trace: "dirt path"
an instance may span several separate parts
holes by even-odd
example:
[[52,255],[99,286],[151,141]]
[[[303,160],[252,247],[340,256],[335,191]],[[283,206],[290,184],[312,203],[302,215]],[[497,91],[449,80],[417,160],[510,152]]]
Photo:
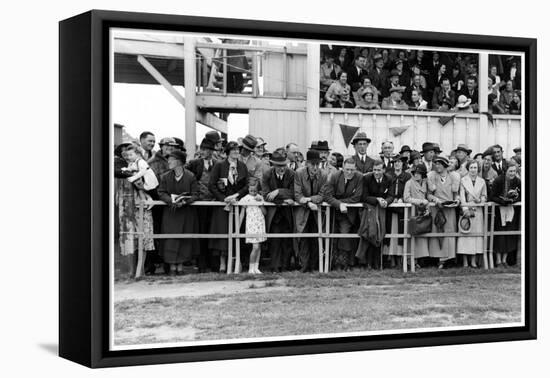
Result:
[[281,291],[288,290],[284,279],[280,279],[273,281],[250,280],[236,281],[214,281],[166,284],[160,285],[144,281],[129,283],[117,283],[114,287],[115,302],[132,299],[136,300],[147,299],[158,297],[166,298],[185,297],[197,297],[216,294],[228,294],[243,293],[247,291],[260,290],[263,292],[270,291]]

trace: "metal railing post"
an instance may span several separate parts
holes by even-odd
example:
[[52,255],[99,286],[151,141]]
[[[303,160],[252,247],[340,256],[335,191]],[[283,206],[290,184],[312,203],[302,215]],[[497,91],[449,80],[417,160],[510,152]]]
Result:
[[[415,236],[411,234],[411,247],[410,256],[411,272],[415,273],[416,265],[414,256],[415,246]],[[414,205],[412,205],[411,208],[411,217],[414,217],[416,214],[416,209]],[[408,223],[407,221],[406,224]]]
[[[235,268],[234,273],[239,274],[237,273],[241,273],[241,267],[240,244],[240,236],[236,236],[235,245],[236,250],[235,251]],[[239,235],[241,227],[239,206],[235,205],[234,207],[233,205],[234,211],[235,223],[235,234]]]
[[329,235],[331,231],[330,227],[331,223],[331,207],[327,205],[326,212],[326,218],[325,216],[326,225],[325,230],[326,228],[325,248],[325,252],[324,257],[325,257],[324,264],[325,264],[324,268],[324,272],[328,274],[330,267],[330,243],[331,239]]
[[408,233],[408,212],[409,208],[405,206],[404,211],[404,221],[403,242],[403,254],[402,258],[403,272],[407,272],[407,260],[408,244],[408,240],[406,237]]
[[490,269],[494,269],[493,253],[494,241],[494,232],[495,212],[496,210],[495,203],[492,203],[491,206],[490,230],[489,237],[489,252],[488,250],[489,258],[489,267]]
[[317,212],[318,236],[318,246],[319,252],[318,250],[319,258],[319,272],[322,273],[323,271],[323,253],[322,232],[322,206],[323,205],[319,204]]
[[488,221],[488,207],[487,203],[485,203],[483,209],[484,214],[483,215],[483,235],[483,263],[484,269],[488,270],[488,261],[487,240],[487,231],[489,226]]

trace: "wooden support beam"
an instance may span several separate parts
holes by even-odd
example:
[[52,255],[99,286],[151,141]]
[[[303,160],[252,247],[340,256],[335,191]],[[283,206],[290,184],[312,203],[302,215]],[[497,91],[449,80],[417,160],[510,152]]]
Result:
[[[184,107],[186,103],[184,98],[162,75],[144,56],[138,55],[137,60],[152,77],[161,85]],[[227,122],[214,115],[214,114],[202,111],[197,111],[195,115],[196,121],[206,126],[223,133],[227,133]]]
[[247,110],[251,109],[272,110],[281,111],[279,110],[298,111],[306,112],[306,99],[292,99],[288,98],[284,101],[282,98],[264,97],[251,97],[250,95],[236,94],[229,93],[225,97],[220,94],[208,93],[203,93],[196,96],[196,103],[199,109],[206,109]]
[[184,36],[184,85],[186,106],[185,107],[185,143],[188,156],[194,157],[196,146],[196,127],[197,115],[196,96],[197,88],[196,81],[197,75],[195,55],[195,37],[189,36]]
[[182,44],[147,41],[143,41],[124,39],[114,38],[114,53],[118,53],[132,55],[142,55],[152,57],[158,57],[170,59],[184,59],[183,47]]
[[[320,108],[319,99],[320,83],[319,79],[320,75],[320,48],[318,44],[311,42],[307,44],[307,59],[306,82],[307,90],[306,119],[306,141],[319,140]],[[308,147],[305,145],[301,145],[300,147],[303,151]]]

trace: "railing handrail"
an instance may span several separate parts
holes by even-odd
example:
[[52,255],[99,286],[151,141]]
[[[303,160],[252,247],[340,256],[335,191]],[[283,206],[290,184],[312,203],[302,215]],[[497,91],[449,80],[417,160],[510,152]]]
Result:
[[[237,200],[237,203],[230,206],[238,206],[242,207],[253,206],[269,206],[267,207],[287,206],[296,207],[305,205],[297,203],[291,204],[284,203],[278,204],[266,201],[253,201],[245,203],[239,203]],[[227,206],[228,203],[217,201],[209,201],[199,200],[188,204],[191,206]],[[482,203],[462,204],[457,205],[456,208],[465,206],[470,207],[482,207],[486,205],[490,206],[494,205],[501,206],[500,204],[491,201],[487,201]],[[401,202],[403,203],[393,203],[387,206],[390,208],[409,208],[414,205],[411,203]],[[168,204],[163,201],[157,200],[155,201],[143,201],[143,205],[159,205],[164,206]],[[365,207],[361,201],[360,203],[343,203],[348,207],[360,208]],[[331,205],[325,202],[317,204],[324,207],[330,207]],[[521,206],[521,202],[517,202],[510,205],[514,206]],[[434,202],[429,202],[428,206],[431,207],[436,206]]]
[[[275,53],[279,53],[283,54],[285,52],[285,47],[271,46],[266,46],[244,45],[235,44],[213,43],[199,42],[194,45],[198,48],[221,49],[232,50],[253,51]],[[302,55],[307,55],[307,49],[298,47],[287,47],[286,50],[287,54]]]
[[[458,118],[480,118],[480,113],[465,113],[448,111],[450,112],[425,111],[412,109],[410,110],[394,110],[390,109],[384,110],[370,110],[358,108],[334,108],[320,107],[320,113],[357,114],[393,115],[413,115],[429,117],[442,117],[455,116]],[[508,119],[521,120],[521,115],[505,114],[492,115],[493,119]]]

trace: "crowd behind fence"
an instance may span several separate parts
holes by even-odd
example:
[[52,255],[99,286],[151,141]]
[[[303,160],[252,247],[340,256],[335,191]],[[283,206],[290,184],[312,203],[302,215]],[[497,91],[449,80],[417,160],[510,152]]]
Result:
[[[284,238],[317,238],[319,250],[319,273],[326,273],[330,271],[331,253],[331,239],[338,238],[360,238],[357,232],[345,234],[331,232],[332,207],[324,202],[319,208],[316,219],[318,232],[312,233],[275,233],[249,234],[240,232],[241,226],[240,212],[247,206],[301,206],[299,205],[280,205],[265,201],[252,203],[229,205],[223,202],[211,201],[196,201],[188,206],[220,206],[227,207],[227,212],[229,228],[227,233],[220,234],[202,233],[170,234],[155,234],[145,235],[143,226],[145,209],[150,206],[166,206],[163,201],[143,201],[138,204],[138,222],[136,232],[138,239],[138,259],[136,273],[136,278],[142,277],[144,269],[145,253],[143,246],[143,237],[150,237],[154,239],[184,239],[188,238],[205,239],[228,239],[228,249],[227,274],[240,273],[241,250],[240,243],[241,239],[249,237]],[[384,238],[410,239],[410,252],[408,243],[403,243],[403,272],[415,272],[415,238],[420,237],[424,238],[443,237],[483,237],[483,269],[494,269],[493,254],[494,237],[502,235],[521,235],[521,225],[519,230],[495,231],[495,209],[499,204],[492,202],[468,205],[469,206],[483,207],[483,231],[465,234],[460,232],[426,233],[416,236],[411,234],[408,229],[408,220],[415,215],[415,206],[409,203],[391,203],[388,208],[403,208],[404,214],[404,226],[403,233],[386,233]],[[363,203],[347,204],[348,207],[363,208]],[[521,237],[518,242],[517,254],[521,254]],[[512,206],[522,206],[519,201]],[[430,202],[429,206],[436,206]]]

